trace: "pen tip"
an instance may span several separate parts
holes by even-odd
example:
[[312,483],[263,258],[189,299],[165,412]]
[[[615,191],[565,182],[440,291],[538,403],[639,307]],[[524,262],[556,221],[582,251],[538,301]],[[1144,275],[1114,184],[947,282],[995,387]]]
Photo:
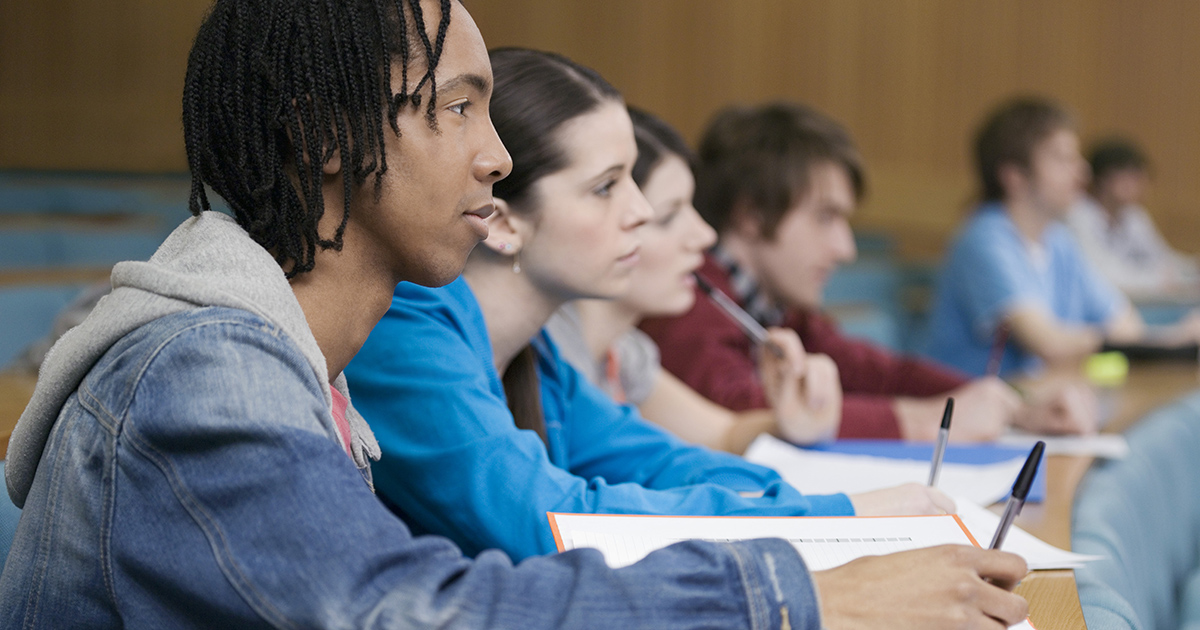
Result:
[[698,287],[707,294],[711,294],[713,288],[711,284],[705,279],[699,273],[693,272],[693,276],[695,280]]

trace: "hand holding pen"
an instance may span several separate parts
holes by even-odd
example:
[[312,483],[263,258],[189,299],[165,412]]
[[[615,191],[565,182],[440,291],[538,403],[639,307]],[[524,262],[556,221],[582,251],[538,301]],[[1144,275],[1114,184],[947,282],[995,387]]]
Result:
[[765,351],[758,361],[759,373],[764,394],[775,417],[778,436],[797,444],[810,444],[832,438],[836,435],[841,420],[842,394],[836,366],[829,357],[822,355],[807,355],[795,331],[786,329],[767,330],[723,292],[713,286],[698,274],[693,274],[697,285],[715,305],[741,329],[743,333]]
[[784,353],[782,349],[770,341],[767,330],[722,291],[711,284],[697,273],[693,273],[697,286],[731,319],[737,324],[750,339],[758,345],[766,348],[778,358],[782,358]]

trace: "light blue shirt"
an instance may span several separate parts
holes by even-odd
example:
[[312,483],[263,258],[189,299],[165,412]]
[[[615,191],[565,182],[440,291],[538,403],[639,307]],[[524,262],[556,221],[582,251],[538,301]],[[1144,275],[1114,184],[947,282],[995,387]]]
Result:
[[[641,418],[633,407],[618,405],[563,361],[544,332],[534,339],[549,449],[533,431],[517,429],[496,371],[483,314],[468,284],[462,278],[438,290],[403,283],[397,287],[390,309],[346,370],[355,406],[371,425],[382,449],[382,459],[372,466],[377,491],[403,514],[415,531],[445,535],[471,555],[489,547],[504,550],[515,560],[557,550],[546,512],[688,515],[852,515],[853,507],[845,495],[805,496],[781,480],[775,472],[735,456],[687,444]],[[743,497],[740,492],[761,493],[759,497]]]
[[[928,356],[973,375],[983,375],[986,371],[999,325],[1018,307],[1038,307],[1065,323],[1104,325],[1119,313],[1124,298],[1085,262],[1067,228],[1057,221],[1049,225],[1036,245],[1024,240],[1002,204],[991,203],[978,208],[956,238],[942,267],[930,320]],[[1001,364],[1001,374],[1036,371],[1041,365],[1040,359],[1022,348],[1009,336]]]

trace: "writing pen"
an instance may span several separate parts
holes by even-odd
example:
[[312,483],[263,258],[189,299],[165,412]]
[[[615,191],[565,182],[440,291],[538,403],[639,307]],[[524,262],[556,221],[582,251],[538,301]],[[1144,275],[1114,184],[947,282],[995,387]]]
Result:
[[1046,444],[1042,441],[1038,441],[1033,447],[1014,484],[1004,512],[990,545],[988,549],[999,549],[1003,543],[1008,531],[1016,517],[1020,512],[1030,489]]
[[767,330],[722,291],[712,285],[697,273],[692,273],[698,287],[729,317],[738,325],[749,338],[757,344],[766,346],[777,358],[783,358],[783,350],[777,345],[769,340]]
[[954,399],[951,397],[947,399],[933,455],[929,479],[927,486],[935,487],[937,483],[947,444],[952,414],[954,407]]
[[[997,328],[994,335],[993,343],[986,368],[986,375],[990,377],[999,377],[999,375],[1005,352],[1007,343],[1010,333],[1010,327],[1007,322],[1003,322]],[[1010,381],[1005,381],[1022,399],[1023,401],[1028,402],[1028,394],[1018,385]]]
[[987,376],[999,376],[1009,334],[1009,325],[1005,322],[999,325],[995,332],[993,344],[986,369]]

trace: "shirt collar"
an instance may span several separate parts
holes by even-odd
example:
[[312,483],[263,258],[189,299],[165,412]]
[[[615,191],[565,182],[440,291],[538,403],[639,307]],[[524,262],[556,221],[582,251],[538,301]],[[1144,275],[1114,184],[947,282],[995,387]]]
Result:
[[721,269],[727,273],[733,295],[731,297],[736,301],[757,321],[764,326],[780,326],[784,320],[784,311],[780,308],[767,296],[754,276],[739,266],[732,256],[721,248],[719,244],[712,248],[710,252],[713,259]]

